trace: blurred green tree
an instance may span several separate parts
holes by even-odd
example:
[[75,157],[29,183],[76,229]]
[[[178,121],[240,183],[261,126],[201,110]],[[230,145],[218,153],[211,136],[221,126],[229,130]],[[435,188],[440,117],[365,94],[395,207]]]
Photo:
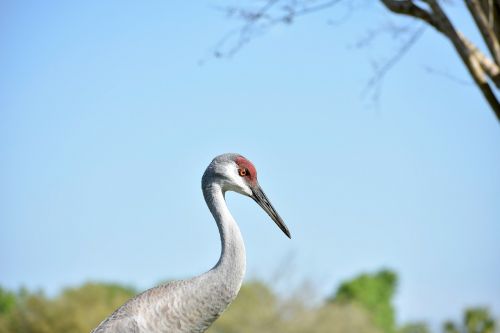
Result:
[[9,333],[8,326],[8,319],[12,311],[16,305],[16,297],[15,293],[6,290],[0,287],[0,333]]
[[[391,300],[395,292],[397,281],[396,274],[388,270],[383,270],[372,274],[362,274],[341,284],[334,296],[323,303],[311,302],[315,297],[311,289],[303,288],[291,292],[288,298],[280,297],[263,281],[253,281],[243,284],[238,298],[207,332],[212,333],[385,333],[392,331],[399,333],[430,333],[426,323],[409,323],[397,329],[394,320],[394,310],[391,304]],[[0,333],[89,333],[95,326],[136,293],[135,289],[115,284],[88,283],[78,287],[65,289],[58,296],[49,298],[42,292],[32,292],[22,288],[17,294],[0,288]],[[495,323],[487,308],[471,308],[466,310],[461,324],[447,322],[444,326],[444,333],[495,333]]]
[[279,332],[280,318],[277,309],[277,297],[263,282],[257,281],[244,283],[237,298],[223,315],[210,328],[206,333],[232,333],[237,332],[241,333],[262,332]]
[[398,329],[398,333],[431,333],[427,324],[423,322],[416,322],[414,323],[408,323],[404,325]]
[[88,283],[80,287],[65,289],[59,296],[52,299],[46,297],[42,292],[31,293],[25,290],[21,290],[14,299],[14,305],[9,305],[9,312],[0,312],[0,333],[87,333],[128,299],[137,293],[131,288],[125,287],[114,284]]
[[15,294],[0,287],[0,314],[6,313],[10,311],[15,305],[16,299]]
[[475,307],[466,309],[463,316],[463,320],[462,324],[456,324],[451,321],[447,321],[443,326],[443,331],[446,333],[494,333],[496,329],[496,324],[488,309],[483,307]]
[[386,333],[391,333],[395,332],[395,311],[392,303],[392,299],[395,293],[397,285],[397,274],[390,270],[384,269],[373,274],[362,274],[352,280],[342,283],[336,292],[334,296],[330,298],[330,302],[349,303],[355,303],[360,305],[366,309],[371,315],[376,326]]
[[238,297],[228,309],[209,329],[207,333],[290,333],[383,333],[374,325],[369,313],[362,307],[357,304],[351,303],[342,304],[329,302],[315,306],[308,306],[308,298],[313,296],[301,293],[286,299],[281,299],[267,286],[263,282],[254,281],[243,285]]
[[380,329],[375,326],[369,313],[362,307],[354,303],[347,303],[343,304],[335,303],[328,303],[318,308],[314,308],[305,313],[301,316],[295,316],[291,322],[289,328],[282,332],[299,333],[383,333]]

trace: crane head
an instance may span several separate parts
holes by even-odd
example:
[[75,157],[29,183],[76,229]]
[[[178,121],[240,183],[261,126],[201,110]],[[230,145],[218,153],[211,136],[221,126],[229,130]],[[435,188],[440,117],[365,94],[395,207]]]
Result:
[[291,235],[286,225],[272,205],[260,186],[257,179],[257,172],[253,164],[246,158],[238,154],[223,154],[215,158],[209,166],[203,177],[203,181],[205,184],[205,178],[216,178],[223,191],[233,191],[242,194],[251,198],[267,213],[280,229],[284,232],[287,237],[291,238]]

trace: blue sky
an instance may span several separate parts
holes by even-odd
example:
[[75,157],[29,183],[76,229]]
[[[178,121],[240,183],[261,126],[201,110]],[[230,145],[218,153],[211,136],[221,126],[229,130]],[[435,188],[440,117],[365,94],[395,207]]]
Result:
[[[392,56],[399,44],[386,35],[374,40],[370,47],[359,49],[353,46],[371,30],[388,23],[409,24],[385,12],[376,2],[357,9],[342,24],[330,25],[326,22],[344,17],[344,7],[306,17],[290,26],[279,27],[252,42],[231,59],[211,59],[210,49],[225,33],[239,25],[213,8],[221,2],[109,1],[64,2],[7,1],[0,12],[0,184],[0,286],[42,288],[50,293],[88,280],[115,281],[145,288],[165,279],[189,277],[209,269],[217,261],[220,249],[217,230],[201,196],[200,177],[213,156],[226,152],[238,152],[251,159],[258,168],[260,183],[294,235],[289,241],[252,200],[234,194],[228,196],[228,205],[239,223],[246,242],[248,261],[247,278],[258,277],[272,281],[277,272],[287,272],[276,287],[285,294],[307,279],[313,283],[321,296],[330,294],[341,281],[359,273],[389,267],[399,272],[400,284],[396,300],[399,321],[426,319],[434,323],[459,316],[465,306],[486,305],[500,313],[500,126],[475,87],[428,71],[443,72],[471,82],[450,44],[430,29],[384,80],[378,109],[361,93],[373,72],[371,60]],[[466,34],[477,40],[477,34],[461,4],[447,8]]]

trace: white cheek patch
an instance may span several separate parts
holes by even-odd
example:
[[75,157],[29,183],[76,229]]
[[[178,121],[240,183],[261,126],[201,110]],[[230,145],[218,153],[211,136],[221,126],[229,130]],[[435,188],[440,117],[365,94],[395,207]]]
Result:
[[253,194],[251,190],[248,186],[247,184],[244,184],[243,188],[242,186],[243,193],[249,196],[251,196]]
[[248,185],[246,183],[243,177],[241,177],[238,173],[238,169],[236,165],[227,165],[225,169],[225,173],[226,175],[229,179],[231,184],[228,184],[229,186],[228,190],[230,190],[251,196],[252,192]]

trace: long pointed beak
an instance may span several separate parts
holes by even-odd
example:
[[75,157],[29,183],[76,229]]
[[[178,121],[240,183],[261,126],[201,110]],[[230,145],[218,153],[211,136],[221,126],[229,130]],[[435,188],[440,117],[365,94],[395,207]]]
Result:
[[291,238],[291,234],[282,219],[276,211],[263,191],[258,184],[252,188],[252,192],[251,198],[255,200],[264,210],[271,218],[276,224],[285,234],[289,238]]

